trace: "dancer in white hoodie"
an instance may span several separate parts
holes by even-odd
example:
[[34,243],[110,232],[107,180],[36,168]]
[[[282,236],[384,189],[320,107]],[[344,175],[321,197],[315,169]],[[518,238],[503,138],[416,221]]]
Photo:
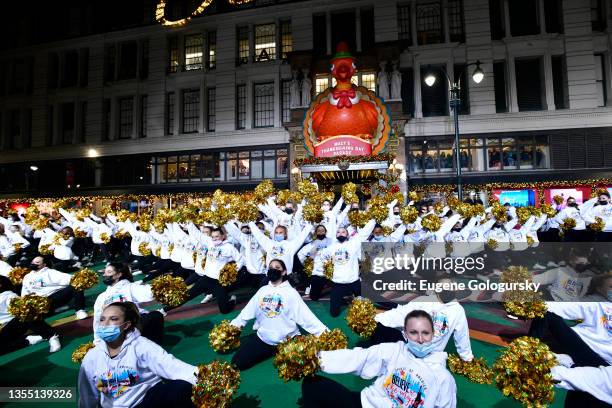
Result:
[[197,367],[180,361],[150,340],[140,335],[138,328],[140,316],[137,306],[130,302],[118,302],[107,305],[102,314],[95,334],[104,341],[98,343],[85,356],[81,366],[78,380],[79,398],[79,407],[83,408],[133,407],[143,408],[164,406],[176,408],[193,407],[191,400],[192,385],[196,384]]
[[242,328],[252,319],[256,320],[257,333],[243,340],[239,349],[231,361],[241,370],[247,369],[275,354],[277,344],[289,337],[293,337],[300,334],[299,326],[311,334],[319,335],[328,329],[313,313],[305,303],[298,292],[283,278],[287,276],[287,270],[283,261],[276,259],[271,261],[267,274],[270,282],[258,290],[238,316],[230,323],[237,327]]
[[365,349],[360,348],[320,352],[321,371],[330,374],[354,374],[366,379],[376,378],[373,384],[359,392],[353,391],[330,379],[322,376],[306,377],[301,384],[304,408],[332,408],[341,407],[388,408],[402,407],[411,408],[454,408],[456,404],[456,385],[454,379],[446,367],[447,353],[434,351],[432,340],[434,331],[431,316],[421,310],[414,310],[406,316],[404,331],[406,342],[386,343]]

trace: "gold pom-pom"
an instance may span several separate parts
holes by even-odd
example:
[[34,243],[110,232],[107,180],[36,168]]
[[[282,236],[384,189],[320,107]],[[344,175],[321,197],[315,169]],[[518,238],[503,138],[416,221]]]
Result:
[[231,209],[224,206],[218,206],[215,211],[212,212],[211,222],[218,227],[222,227],[223,226],[234,218],[234,215]]
[[400,218],[403,223],[407,224],[411,224],[415,222],[417,220],[418,216],[418,211],[416,207],[410,206],[405,206],[401,208],[400,213]]
[[306,200],[310,201],[310,198],[316,194],[318,193],[316,185],[312,183],[308,180],[303,180],[297,184],[297,190],[301,195]]
[[340,329],[336,328],[330,331],[328,330],[322,333],[318,338],[318,350],[329,351],[349,348],[348,347],[348,338]]
[[303,213],[303,219],[314,224],[318,224],[323,220],[324,216],[323,211],[319,205],[313,203],[309,203],[304,206]]
[[437,215],[433,214],[429,214],[422,218],[421,223],[422,227],[432,232],[436,232],[440,229],[442,225],[442,221]]
[[289,200],[291,195],[291,191],[286,189],[278,191],[276,199],[276,204],[281,206],[286,204],[288,200]]
[[564,201],[563,197],[559,195],[555,195],[553,198],[554,203],[558,205],[561,205]]
[[382,224],[387,218],[389,213],[388,208],[384,205],[372,205],[369,210],[367,215],[368,219],[375,219],[378,224]]
[[531,211],[529,207],[518,207],[516,211],[518,219],[520,223],[521,224],[525,224],[531,215]]
[[80,291],[89,289],[95,286],[98,282],[98,274],[94,271],[90,269],[86,268],[77,272],[71,277],[70,281],[70,285],[75,289]]
[[147,242],[141,242],[138,247],[139,252],[144,256],[148,256],[152,253]]
[[187,287],[184,281],[181,277],[174,277],[170,275],[163,275],[154,279],[151,283],[151,288],[154,298],[161,304],[172,307],[179,306],[187,300]]
[[50,300],[46,297],[35,295],[26,295],[24,296],[11,299],[9,303],[8,312],[20,321],[25,322],[39,320],[50,311]]
[[15,285],[21,285],[25,276],[26,275],[31,272],[31,270],[27,268],[23,267],[15,267],[8,273],[8,277],[12,284]]
[[86,238],[87,236],[87,232],[78,228],[75,228],[74,233],[75,238]]
[[224,265],[221,270],[219,274],[219,281],[220,285],[224,286],[228,286],[236,282],[238,277],[238,270],[237,266],[235,262],[229,262]]
[[89,350],[95,347],[94,343],[92,342],[87,342],[77,347],[72,354],[71,359],[73,363],[75,363],[80,364]]
[[590,229],[594,231],[599,232],[603,231],[604,227],[605,227],[605,223],[601,217],[595,217],[595,222],[588,225]]
[[348,217],[349,223],[355,227],[362,228],[367,224],[368,220],[368,216],[366,212],[360,211],[349,211],[348,213]]
[[308,277],[312,276],[314,265],[314,260],[309,255],[304,261],[303,268],[304,272]]
[[312,335],[306,335],[304,336],[298,336],[284,341],[278,345],[277,352],[273,364],[278,370],[279,377],[286,382],[293,380],[298,381],[308,376],[312,376],[319,370],[320,366],[319,360],[317,355],[318,351],[318,342],[316,337]]
[[491,238],[489,238],[486,243],[486,244],[489,248],[494,250],[498,248],[499,244],[495,239]]
[[158,258],[161,257],[161,247],[156,247],[154,252],[154,256]]
[[576,220],[573,218],[567,217],[569,218],[565,218],[560,226],[563,231],[567,231],[572,229],[576,227]]
[[129,232],[127,232],[123,230],[120,230],[114,233],[115,237],[119,240],[123,240],[126,239],[131,236],[130,235]]
[[527,236],[527,243],[529,247],[531,247],[535,244],[535,240],[530,236]]
[[531,319],[544,317],[547,310],[547,306],[540,293],[526,290],[522,291],[505,291],[502,296],[504,308],[508,314],[515,316],[522,319]]
[[527,407],[544,407],[553,401],[554,395],[551,370],[557,363],[556,358],[547,345],[534,338],[525,336],[512,341],[498,358],[493,365],[496,385],[504,395],[512,397]]
[[205,365],[199,365],[196,385],[192,387],[192,401],[197,408],[224,408],[230,406],[234,394],[240,383],[240,372],[230,364],[224,361],[217,361],[217,360]]
[[272,181],[267,179],[257,185],[254,190],[254,196],[258,204],[259,203],[265,203],[267,199],[274,191],[274,187]]
[[53,250],[51,248],[51,244],[45,244],[40,246],[39,251],[40,255],[44,255],[43,256],[47,255],[51,255],[53,254]]
[[410,191],[408,194],[409,201],[415,201],[415,202],[420,200],[420,198],[419,194],[415,191]]
[[246,200],[242,200],[234,209],[235,214],[238,221],[242,223],[255,222],[259,214],[259,210],[254,202],[250,202]]
[[501,222],[506,222],[507,220],[507,211],[505,207],[497,202],[492,207],[492,213],[495,219]]
[[484,358],[473,358],[473,360],[468,362],[463,360],[456,354],[450,354],[447,361],[449,370],[453,373],[466,377],[469,381],[480,384],[491,384],[493,380],[493,373],[491,369]]
[[331,281],[334,275],[334,264],[332,259],[329,259],[324,262],[323,267],[324,274],[325,278]]
[[15,243],[14,245],[13,243],[13,247],[15,251],[15,252],[19,252],[22,248],[22,244],[20,243]]
[[504,270],[501,275],[500,280],[505,283],[526,282],[524,281],[531,282],[532,278],[531,274],[526,267],[522,266],[515,266],[513,265]]
[[357,189],[357,187],[354,183],[350,182],[345,184],[344,184],[342,188],[342,197],[344,201],[347,205],[353,203],[358,203],[359,199],[356,193]]
[[209,333],[209,342],[214,351],[224,353],[237,348],[240,346],[240,339],[241,329],[235,326],[231,325],[229,320],[223,320],[220,324],[216,325]]
[[100,239],[103,243],[108,244],[111,240],[110,236],[106,233],[101,233],[100,235]]
[[370,337],[376,328],[376,322],[374,318],[376,313],[376,310],[373,304],[369,299],[363,298],[355,298],[349,306],[347,311],[346,320],[349,327],[358,335],[365,338]]
[[557,213],[557,212],[551,205],[545,204],[540,207],[541,214],[542,213],[546,214],[548,218],[554,218]]

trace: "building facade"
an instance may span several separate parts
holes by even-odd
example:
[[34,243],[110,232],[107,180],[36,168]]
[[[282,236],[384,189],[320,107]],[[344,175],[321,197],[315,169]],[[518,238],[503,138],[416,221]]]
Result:
[[[609,0],[514,0],[300,1],[258,0],[236,7],[216,1],[203,14],[177,29],[155,23],[155,1],[145,0],[140,24],[93,32],[71,31],[71,38],[12,45],[0,52],[0,191],[4,194],[54,194],[70,192],[159,192],[249,188],[268,177],[280,187],[290,184],[293,159],[304,156],[300,127],[305,104],[332,83],[328,64],[337,43],[347,41],[357,59],[359,71],[353,82],[375,90],[381,70],[401,77],[401,98],[389,102],[397,144],[391,148],[405,169],[402,179],[406,184],[453,183],[453,125],[449,107],[449,86],[444,71],[452,81],[461,78],[461,163],[466,182],[556,180],[604,174],[612,169],[612,64],[612,6]],[[470,79],[474,61],[479,61],[486,77],[478,85]],[[166,16],[186,14],[190,11],[168,2]],[[74,24],[96,11],[83,12],[76,6]],[[437,81],[429,87],[424,80],[432,72]],[[298,87],[300,101],[292,101],[292,87]]]

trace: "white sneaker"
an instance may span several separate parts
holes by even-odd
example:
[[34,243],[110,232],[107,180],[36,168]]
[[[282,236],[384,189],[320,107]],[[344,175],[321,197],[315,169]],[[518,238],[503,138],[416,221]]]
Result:
[[230,299],[229,300],[230,302],[234,301],[232,302],[236,303],[237,299],[235,295],[231,295]]
[[518,317],[515,316],[510,314],[507,314],[507,317],[514,320],[518,320]]
[[49,340],[49,352],[52,353],[59,351],[61,348],[61,344],[58,335],[53,335]]
[[132,271],[132,275],[135,276],[141,275],[144,273],[140,270],[136,269]]
[[86,311],[84,310],[79,310],[75,313],[77,321],[78,320],[82,320],[88,318],[88,315]]
[[211,294],[206,294],[208,295],[205,295],[203,299],[202,299],[200,303],[203,304],[209,303],[215,297]]
[[557,267],[560,266],[556,263],[552,261],[550,261],[547,263],[547,267]]
[[167,312],[163,309],[165,308],[161,308],[156,311],[158,312],[164,316],[165,317],[167,316]]
[[309,295],[311,290],[311,286],[308,286],[305,290],[305,295]]
[[546,268],[546,267],[538,263],[537,263],[533,265],[532,269],[537,270],[545,270]]
[[29,345],[34,345],[39,343],[44,340],[42,336],[36,335],[29,335],[31,336],[26,336],[26,340],[28,341]]
[[81,262],[77,262],[75,263],[74,263],[73,267],[78,268],[82,268],[82,264]]

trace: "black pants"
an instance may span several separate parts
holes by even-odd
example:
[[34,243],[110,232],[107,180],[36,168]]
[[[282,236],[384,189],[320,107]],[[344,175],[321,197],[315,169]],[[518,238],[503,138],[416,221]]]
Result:
[[55,330],[43,320],[28,322],[21,322],[16,317],[3,326],[0,330],[0,354],[6,353],[28,346],[29,344],[25,337],[26,333],[29,331],[41,336],[47,340],[55,334]]
[[264,342],[254,333],[241,341],[241,346],[234,355],[231,362],[236,365],[240,371],[245,370],[265,360],[274,356],[277,348]]
[[332,287],[330,297],[330,313],[332,317],[336,317],[340,314],[343,302],[343,297],[351,295],[360,296],[361,294],[361,283],[359,279],[354,282],[345,284],[336,283],[332,283]]
[[[534,319],[529,330],[529,336],[543,339],[548,332],[555,343],[551,348],[557,353],[570,355],[577,367],[597,367],[610,365],[602,357],[591,349],[580,337],[576,332],[569,327],[561,317],[551,312],[547,312],[544,318]],[[609,407],[609,405],[595,398],[586,392],[572,391],[568,391],[565,404],[566,408],[581,407],[589,408],[604,407]]]
[[325,277],[314,275],[310,279],[310,292],[309,296],[311,300],[315,301],[319,300],[324,287],[327,281]]
[[143,273],[147,275],[142,281],[149,281],[170,271],[178,270],[181,266],[175,262],[174,262],[169,259],[160,259],[150,265],[147,265],[142,268]]
[[[188,290],[188,301],[203,293],[212,294],[216,297],[220,313],[225,314],[230,313],[234,308],[235,302],[229,300],[228,289],[220,285],[218,281],[209,277],[199,275],[194,273],[193,275],[188,278],[185,282],[188,286],[192,284],[194,285]],[[174,308],[166,307],[165,310],[170,310]]]
[[612,242],[612,232],[605,232],[601,231],[596,233],[596,240],[599,242]]
[[390,342],[394,343],[398,341],[405,341],[401,331],[397,329],[385,326],[378,322],[376,324],[376,328],[369,340],[371,343],[371,345],[376,345],[382,343],[386,343]]
[[60,260],[54,257],[53,262],[53,268],[62,272],[68,273],[72,272],[76,270],[73,265],[74,265],[75,261],[71,260]]
[[178,268],[174,269],[172,275],[176,277],[177,276],[182,278],[186,281],[195,274],[194,270],[181,267],[179,263]]
[[72,286],[67,286],[52,294],[47,297],[51,302],[50,313],[53,313],[54,310],[69,303],[73,299],[73,306],[75,311],[81,310],[85,309],[85,299],[84,292],[75,290]]
[[182,380],[163,380],[149,389],[143,399],[135,408],[164,408],[168,407],[179,408],[191,408],[195,405],[191,402],[192,384]]
[[317,375],[304,378],[302,385],[302,399],[304,408],[362,408],[361,402],[360,392],[350,390],[344,386],[328,378]]
[[264,274],[254,274],[249,272],[245,269],[240,276],[238,286],[243,287],[249,287],[256,290],[262,286],[262,281],[268,277]]
[[101,243],[96,245],[98,246],[98,247],[103,256],[104,260],[108,263],[112,262],[112,257],[111,253],[108,248],[108,244]]
[[141,334],[145,337],[159,345],[161,345],[163,339],[164,333],[164,323],[165,323],[163,315],[157,311],[152,311],[147,313],[142,313],[140,321],[141,322],[142,330]]

